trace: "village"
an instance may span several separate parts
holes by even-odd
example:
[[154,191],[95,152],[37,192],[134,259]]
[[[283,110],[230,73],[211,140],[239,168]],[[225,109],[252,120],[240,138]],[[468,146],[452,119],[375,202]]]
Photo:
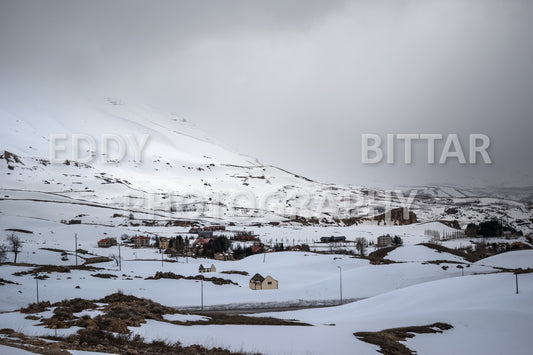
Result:
[[[363,238],[356,238],[350,241],[344,236],[334,236],[322,237],[318,240],[313,240],[307,243],[295,244],[293,239],[290,244],[284,245],[282,241],[263,243],[257,234],[251,231],[227,230],[225,226],[217,225],[200,228],[191,228],[188,233],[174,237],[164,237],[156,235],[138,235],[130,236],[125,234],[120,237],[120,244],[132,248],[152,248],[170,258],[183,257],[199,257],[208,258],[220,261],[239,260],[249,255],[286,251],[311,251],[310,245],[317,247],[328,247],[321,252],[343,252],[350,254],[350,248],[354,247],[363,257],[367,247],[379,248],[402,244],[401,238],[397,236],[384,235],[377,238],[376,244]],[[118,245],[119,241],[114,237],[106,237],[97,242],[98,247],[105,248]]]
[[[295,244],[284,246],[283,242],[263,243],[257,234],[252,231],[227,229],[222,225],[209,226],[192,228],[186,233],[171,237],[140,235],[131,236],[124,234],[119,238],[111,237],[103,238],[97,242],[98,248],[108,248],[119,245],[135,249],[152,249],[161,256],[161,260],[167,260],[183,258],[188,262],[188,258],[195,258],[212,259],[216,261],[227,261],[240,260],[250,255],[290,251],[299,251],[310,252],[309,244]],[[338,253],[340,249],[345,254],[354,254],[354,247],[361,256],[365,256],[367,247],[382,248],[402,244],[401,237],[385,235],[377,237],[377,243],[369,242],[364,238],[360,238],[350,241],[344,236],[336,236],[322,237],[318,240],[313,241],[311,245],[323,247],[322,253]],[[249,285],[250,289],[257,290],[278,289],[278,281],[268,274],[265,278],[261,274],[257,273],[250,280]],[[216,272],[216,265],[205,266],[201,263],[198,268],[199,274]]]
[[[253,255],[274,253],[288,251],[350,255],[373,260],[375,255],[379,255],[379,250],[384,249],[385,253],[403,245],[403,240],[400,236],[387,234],[378,236],[375,241],[360,237],[353,237],[353,241],[342,235],[323,236],[318,239],[312,239],[305,243],[295,243],[294,239],[284,245],[283,241],[273,240],[263,242],[255,231],[228,229],[224,224],[190,228],[187,233],[182,233],[172,237],[164,237],[153,233],[142,235],[131,235],[124,234],[119,238],[111,237],[103,238],[97,242],[98,248],[108,248],[119,245],[119,255],[110,256],[121,264],[120,253],[120,246],[135,249],[153,250],[154,253],[160,255],[161,261],[176,261],[180,258],[187,263],[192,259],[212,260],[218,262],[240,260]],[[520,241],[515,241],[521,234],[502,228],[497,222],[487,221],[479,225],[469,224],[465,230],[458,229],[445,231],[440,231],[429,229],[424,230],[424,234],[432,243],[439,244],[439,242],[474,239],[479,240],[475,248],[470,248],[467,252],[475,253],[483,249],[484,257],[512,250],[517,250],[530,247]],[[259,290],[278,289],[279,282],[273,276],[256,273],[249,281],[250,290]],[[198,265],[198,274],[216,273],[217,269],[215,263]],[[497,238],[506,238],[503,242],[486,244],[490,236]],[[482,233],[488,233],[489,235],[478,234],[478,230]]]

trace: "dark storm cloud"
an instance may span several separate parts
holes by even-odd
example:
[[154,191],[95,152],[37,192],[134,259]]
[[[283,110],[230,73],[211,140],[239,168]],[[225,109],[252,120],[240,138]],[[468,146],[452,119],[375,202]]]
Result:
[[[0,5],[0,71],[3,89],[19,86],[70,87],[88,88],[102,95],[123,95],[182,114],[237,150],[319,180],[346,183],[422,184],[440,182],[467,184],[530,183],[532,175],[533,83],[533,25],[529,17],[533,9],[531,1],[301,1],[86,1],[3,1]],[[367,166],[360,163],[361,133],[442,133],[457,133],[466,144],[470,133],[485,133],[491,138],[493,165],[463,166],[451,163],[441,166],[426,164],[424,146],[417,145],[414,164],[398,163]]]

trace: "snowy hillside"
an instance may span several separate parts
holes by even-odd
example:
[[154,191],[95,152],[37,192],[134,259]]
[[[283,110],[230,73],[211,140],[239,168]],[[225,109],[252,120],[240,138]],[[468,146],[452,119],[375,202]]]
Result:
[[[128,223],[127,219],[116,217],[110,221],[109,216],[134,213],[136,219],[161,220],[163,224],[175,220],[227,221],[243,224],[296,221],[306,224],[344,225],[365,222],[360,219],[375,216],[400,205],[401,201],[394,192],[391,202],[386,202],[387,192],[358,186],[342,186],[319,183],[272,166],[264,166],[255,159],[237,153],[199,130],[178,115],[113,98],[81,99],[77,97],[58,100],[24,100],[2,97],[0,101],[0,115],[2,126],[0,133],[0,165],[1,213],[14,209],[39,211],[32,217],[70,220],[84,214],[82,206],[90,205],[104,213],[90,213],[81,217],[82,222],[109,225]],[[437,220],[458,220],[462,227],[470,221],[499,218],[525,232],[533,230],[530,201],[524,202],[530,194],[526,188],[521,195],[515,188],[509,197],[523,196],[518,200],[503,198],[501,189],[497,192],[461,189],[454,187],[417,187],[411,208],[421,222]],[[91,154],[88,143],[83,141],[78,156],[82,158],[93,155],[93,159],[85,164],[73,162],[72,137],[77,134],[87,135],[95,139],[95,151]],[[46,217],[42,208],[33,208],[41,203],[53,207],[62,202],[72,206],[71,213],[60,218]],[[110,141],[108,156],[104,156],[102,144],[105,135],[119,135],[126,144],[125,158],[119,161],[114,160],[120,153],[118,144]],[[63,135],[64,139],[54,141],[58,163],[50,162],[51,140],[52,135]],[[134,156],[134,144],[144,147],[141,162]],[[401,197],[407,199],[412,189],[406,189]]]
[[[264,261],[262,254],[239,261],[214,262],[218,271],[205,275],[231,280],[230,284],[218,285],[207,280],[201,284],[199,280],[149,279],[157,271],[172,272],[186,276],[196,275],[200,263],[211,263],[211,260],[199,259],[161,264],[149,250],[123,248],[125,262],[120,272],[112,262],[97,264],[106,270],[76,270],[40,273],[47,276],[39,281],[40,297],[52,303],[77,297],[89,300],[97,300],[118,291],[128,295],[148,298],[184,312],[165,315],[162,320],[148,319],[138,326],[129,326],[131,333],[141,335],[146,341],[176,339],[185,345],[201,344],[208,347],[221,347],[235,351],[258,352],[264,354],[330,354],[333,348],[336,354],[376,354],[379,348],[353,335],[357,332],[372,332],[390,328],[446,323],[452,328],[436,334],[417,334],[403,344],[421,354],[470,354],[474,353],[501,354],[512,347],[514,354],[529,354],[529,325],[533,320],[533,273],[520,275],[520,293],[515,294],[515,276],[509,272],[501,273],[489,266],[491,258],[472,264],[448,254],[436,254],[422,246],[396,248],[393,258],[410,259],[415,247],[420,260],[384,265],[372,265],[366,260],[345,256],[295,252],[273,253]],[[3,298],[0,329],[13,329],[30,337],[40,337],[49,335],[66,336],[81,329],[77,326],[55,329],[42,325],[43,319],[54,317],[56,307],[27,314],[14,311],[34,301],[36,284],[30,266],[2,265]],[[214,315],[202,313],[199,307],[201,289],[205,306],[234,309],[238,306],[255,307],[330,305],[338,304],[339,278],[338,266],[342,268],[344,305],[284,312],[257,313],[250,316],[296,320],[311,326],[211,324],[210,319]],[[276,290],[254,291],[248,288],[249,276],[224,272],[235,270],[251,275],[257,272],[271,275],[279,280],[280,288]],[[35,263],[47,263],[60,256],[58,251],[38,249],[28,241],[29,253]],[[531,251],[505,253],[499,255],[500,263],[510,263],[520,253],[524,269],[533,266]],[[104,303],[98,302],[95,308],[73,313],[76,318],[102,316],[106,311]],[[99,278],[96,273],[112,274],[110,278]],[[436,259],[451,261],[437,264],[429,262]],[[190,322],[194,324],[176,324],[171,321]],[[464,277],[460,271],[457,265],[464,266]],[[279,341],[268,341],[271,336]],[[0,335],[0,341],[7,337]]]

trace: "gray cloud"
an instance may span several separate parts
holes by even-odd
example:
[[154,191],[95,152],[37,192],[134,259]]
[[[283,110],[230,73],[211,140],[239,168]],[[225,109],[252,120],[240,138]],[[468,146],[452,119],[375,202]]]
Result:
[[[125,96],[182,114],[210,133],[242,152],[322,181],[358,184],[426,184],[430,183],[481,184],[529,184],[532,176],[531,141],[533,105],[533,42],[533,25],[529,18],[533,5],[530,1],[355,1],[159,1],[151,2],[113,1],[80,2],[66,1],[4,1],[0,6],[0,69],[2,90],[11,90],[13,86],[74,87],[107,95]],[[492,166],[426,165],[424,146],[417,145],[414,164],[365,166],[360,163],[360,133],[457,133],[466,140],[469,133],[484,133],[492,138]]]

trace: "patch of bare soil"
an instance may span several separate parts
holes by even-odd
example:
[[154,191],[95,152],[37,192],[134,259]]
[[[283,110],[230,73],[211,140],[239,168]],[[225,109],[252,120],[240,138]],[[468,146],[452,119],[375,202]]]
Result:
[[451,325],[439,322],[430,325],[393,328],[383,330],[375,332],[358,332],[353,334],[359,339],[368,343],[380,346],[379,352],[388,355],[413,355],[417,354],[399,341],[404,341],[408,338],[412,338],[417,334],[441,333],[445,330],[453,329]]
[[[52,318],[41,318],[41,325],[54,329],[69,328],[73,326],[89,329],[95,329],[124,334],[130,333],[128,327],[133,326],[138,327],[149,319],[185,326],[194,325],[226,324],[243,325],[291,325],[308,326],[309,324],[299,322],[268,317],[250,317],[236,314],[214,313],[201,313],[210,319],[183,322],[166,320],[163,316],[167,314],[184,314],[173,308],[165,306],[151,300],[119,293],[115,293],[96,301],[90,301],[79,298],[58,302],[51,305],[49,302],[34,303],[18,311],[28,314],[42,312],[52,307],[55,307]],[[93,318],[87,315],[78,318],[73,314],[91,309],[98,309],[102,311],[103,315],[98,315]],[[105,303],[103,307],[98,307],[96,303]]]
[[27,314],[34,313],[40,313],[46,311],[51,305],[49,301],[44,301],[37,303],[33,303],[24,308],[20,308],[19,312]]
[[422,262],[422,264],[434,264],[439,265],[443,263],[453,264],[457,264],[468,265],[465,267],[470,267],[469,263],[456,261],[446,260],[429,260],[427,261]]
[[300,322],[293,320],[285,320],[277,318],[267,317],[251,317],[238,314],[233,314],[214,312],[213,313],[207,312],[203,312],[201,315],[211,318],[206,320],[188,321],[184,322],[178,321],[168,321],[173,324],[189,326],[190,325],[229,325],[227,324],[236,325],[248,325],[291,326],[312,326],[309,324]]
[[51,273],[55,272],[60,273],[70,273],[71,270],[79,270],[94,271],[101,270],[101,268],[90,266],[80,265],[82,266],[71,266],[49,265],[32,265],[35,269],[24,271],[16,272],[11,275],[18,276],[28,275],[31,274],[36,275],[40,273]]
[[231,270],[227,271],[222,271],[219,273],[226,274],[238,274],[240,275],[249,276],[249,273],[245,271]]
[[[66,355],[71,353],[67,350],[76,350],[131,355],[179,354],[188,355],[198,355],[202,354],[209,355],[243,355],[246,353],[238,352],[232,352],[226,349],[220,348],[206,348],[200,345],[183,346],[178,342],[152,341],[147,343],[142,337],[127,335],[117,335],[96,329],[85,329],[78,332],[78,334],[72,335],[65,338],[57,337],[44,337],[41,339],[36,337],[27,337],[22,334],[16,333],[11,329],[1,329],[0,332],[9,336],[0,338],[0,344],[29,351],[34,353],[48,355]],[[42,339],[55,340],[55,342],[51,343]]]
[[8,280],[6,280],[2,278],[0,278],[0,286],[2,286],[6,284],[11,284],[20,285],[19,283]]
[[438,244],[430,243],[420,243],[416,245],[422,245],[429,248],[433,249],[439,252],[443,252],[458,256],[463,258],[467,261],[470,262],[474,262],[480,260],[480,257],[476,255],[472,254],[468,254],[461,250],[448,248],[444,246]]
[[[133,326],[138,327],[149,319],[180,325],[238,324],[243,325],[286,325],[309,326],[309,324],[267,317],[249,317],[241,315],[233,315],[221,313],[201,313],[209,318],[205,320],[190,322],[169,321],[164,319],[165,314],[183,313],[150,300],[120,293],[115,293],[96,301],[90,301],[79,298],[63,301],[52,304],[48,302],[34,303],[19,311],[25,313],[39,313],[55,306],[52,318],[34,318],[41,319],[41,325],[54,329],[67,328],[74,326],[83,328],[76,333],[65,338],[48,337],[58,341],[54,347],[54,351],[61,351],[68,349],[126,354],[236,354],[224,349],[218,348],[208,349],[198,345],[184,347],[178,342],[174,343],[160,341],[146,342],[138,336],[133,336],[128,327]],[[41,344],[42,340],[26,337],[22,334],[24,341],[19,342],[18,346],[30,346],[34,341],[33,348],[28,350],[44,354],[43,349],[47,349],[45,344]],[[99,309],[104,313],[91,318],[88,314],[78,318],[73,314],[90,309]],[[1,329],[0,334],[10,334],[14,332],[9,329]],[[0,338],[0,343],[4,344],[6,338]],[[9,341],[13,342],[13,336],[10,335]],[[99,307],[96,303],[104,303]]]
[[91,274],[92,277],[103,278],[108,279],[113,278],[117,278],[118,276],[113,274],[105,273],[98,273],[94,274]]
[[170,272],[156,272],[156,274],[152,277],[145,278],[145,280],[156,280],[164,278],[165,279],[173,279],[180,280],[178,279],[195,280],[201,280],[211,282],[216,285],[223,285],[228,284],[239,285],[231,280],[215,277],[206,277],[203,275],[189,276],[185,276],[177,274]]
[[366,258],[371,261],[369,262],[374,265],[383,264],[389,264],[394,263],[396,262],[385,258],[389,252],[390,252],[397,248],[399,246],[389,246],[391,247],[386,247],[378,249],[369,254]]
[[84,265],[92,264],[97,263],[108,262],[113,260],[109,258],[104,256],[95,256],[97,257],[93,257],[87,258],[83,264]]

